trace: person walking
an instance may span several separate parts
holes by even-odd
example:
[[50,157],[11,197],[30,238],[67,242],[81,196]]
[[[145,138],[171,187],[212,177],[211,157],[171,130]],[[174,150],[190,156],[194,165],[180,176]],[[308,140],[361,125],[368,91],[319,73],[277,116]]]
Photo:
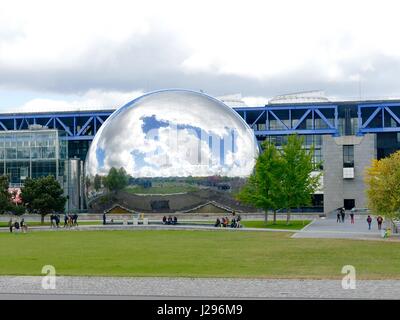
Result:
[[73,224],[74,226],[78,226],[78,221],[77,223],[78,219],[78,215],[76,213],[72,216]]
[[371,229],[372,217],[371,219],[370,215],[368,215],[367,220],[368,225],[369,229],[370,231]]
[[383,221],[383,218],[380,216],[377,217],[378,230],[381,230]]
[[103,225],[106,225],[106,213],[103,213]]
[[337,209],[337,223],[340,223],[341,221],[341,208],[339,209]]
[[10,219],[8,224],[10,232],[11,234],[13,231],[13,223],[12,219]]
[[241,227],[240,223],[241,219],[240,213],[237,217],[236,222],[236,227],[239,228]]
[[56,220],[56,227],[59,228],[60,226],[59,227],[60,221],[60,216],[58,213],[55,218]]
[[345,208],[343,208],[345,207],[341,208],[341,217],[342,223],[344,223],[345,217]]
[[20,223],[21,232],[26,233],[28,229],[28,228],[24,220],[24,219],[23,217]]
[[354,224],[354,212],[350,212],[351,224]]

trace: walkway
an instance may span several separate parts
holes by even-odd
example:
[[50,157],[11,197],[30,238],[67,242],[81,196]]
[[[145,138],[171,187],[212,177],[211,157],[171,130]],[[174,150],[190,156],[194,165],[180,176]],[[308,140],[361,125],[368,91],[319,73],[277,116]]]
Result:
[[216,299],[220,298],[229,299],[323,299],[400,299],[400,280],[365,280],[356,282],[356,289],[343,289],[341,280],[304,280],[294,279],[290,280],[272,279],[192,278],[169,278],[83,277],[57,277],[55,290],[45,290],[41,288],[42,277],[24,276],[1,276],[0,281],[0,299],[102,299],[106,298],[131,299]]
[[[359,216],[355,218],[355,224],[351,224],[348,216],[346,215],[345,223],[337,223],[335,218],[317,219],[304,228],[301,232],[296,233],[291,237],[296,238],[332,238],[355,239],[362,239],[375,240],[382,239],[380,231],[378,229],[376,220],[373,217],[372,229],[368,231],[368,226],[366,220],[366,216]],[[392,238],[396,239],[399,236],[394,235]]]
[[[293,230],[279,229],[257,228],[248,228],[244,227],[240,228],[229,228],[231,227],[221,228],[223,227],[218,228],[211,225],[194,224],[192,225],[188,224],[168,225],[159,224],[139,225],[103,225],[81,225],[77,227],[67,228],[59,227],[61,228],[52,228],[49,226],[35,226],[29,227],[29,232],[42,231],[52,231],[56,232],[69,231],[83,231],[106,230],[174,230],[187,230],[220,231],[229,231],[233,232],[238,231],[247,231],[270,232],[293,232]],[[0,232],[9,232],[9,228],[5,227],[1,227]]]
[[[192,224],[164,225],[160,224],[138,225],[101,225],[97,224],[91,225],[80,225],[79,227],[65,228],[51,228],[48,226],[35,226],[29,227],[29,232],[43,231],[52,232],[59,232],[109,230],[127,230],[131,231],[144,230],[189,230],[227,232],[244,232],[248,231],[257,232],[287,232],[294,233],[291,238],[331,238],[346,239],[373,240],[388,241],[388,239],[383,239],[380,232],[378,231],[376,221],[372,222],[372,230],[369,230],[364,216],[359,216],[356,220],[355,224],[351,226],[349,218],[343,223],[337,223],[336,219],[330,218],[325,219],[323,218],[316,219],[300,231],[285,229],[253,228],[217,228],[211,225],[203,224]],[[400,241],[400,234],[395,234],[391,236],[389,241]],[[9,232],[9,228],[1,227],[0,232]]]

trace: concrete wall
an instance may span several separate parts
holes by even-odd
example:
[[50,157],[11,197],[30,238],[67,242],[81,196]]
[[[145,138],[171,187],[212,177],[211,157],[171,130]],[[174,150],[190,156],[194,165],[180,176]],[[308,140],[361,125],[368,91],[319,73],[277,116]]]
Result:
[[[344,199],[355,199],[355,207],[367,207],[367,202],[365,194],[364,173],[365,169],[370,165],[372,159],[376,158],[376,136],[372,133],[361,137],[355,136],[349,136],[333,137],[329,135],[323,136],[322,150],[323,154],[324,168],[323,188],[324,192],[324,213],[327,214],[344,205]],[[343,145],[354,145],[354,179],[343,179]]]

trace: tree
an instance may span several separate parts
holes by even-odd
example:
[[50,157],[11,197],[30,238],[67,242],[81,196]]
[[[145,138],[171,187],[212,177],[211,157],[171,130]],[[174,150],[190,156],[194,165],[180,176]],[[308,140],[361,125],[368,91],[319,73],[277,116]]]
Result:
[[296,135],[291,135],[288,138],[287,144],[283,145],[280,155],[281,162],[280,169],[280,195],[283,206],[281,206],[287,210],[287,223],[289,224],[291,213],[291,209],[311,204],[312,195],[319,186],[319,180],[322,173],[313,174],[313,171],[316,171],[320,164],[314,164],[313,160],[314,152],[314,147],[312,146],[309,151],[303,148],[303,138],[300,138]]
[[263,147],[263,151],[256,160],[255,168],[252,174],[249,178],[246,184],[238,194],[237,197],[238,200],[264,210],[266,223],[268,219],[268,210],[274,210],[274,223],[276,223],[276,212],[280,204],[280,186],[279,181],[280,177],[280,167],[281,159],[279,158],[279,154],[275,146],[268,142],[264,142]]
[[15,215],[22,215],[25,213],[25,209],[26,210],[24,205],[20,205],[13,203],[11,203],[9,209],[10,212]]
[[96,192],[101,188],[101,176],[97,174],[96,174],[94,178],[94,188]]
[[4,176],[0,176],[0,213],[4,213],[8,211],[10,207],[11,203],[11,195],[9,192],[9,181],[7,176],[3,175]]
[[107,176],[103,178],[103,183],[110,191],[111,192],[117,193],[119,191],[123,189],[128,185],[129,177],[126,172],[122,166],[118,171],[116,168],[112,167],[109,172]]
[[43,224],[45,215],[52,213],[60,213],[64,212],[64,209],[67,198],[63,194],[63,190],[58,182],[51,174],[50,176],[33,179],[29,178],[25,180],[24,185],[21,189],[21,198],[23,203],[31,214],[32,213],[40,214],[42,224]]
[[399,209],[400,211],[400,151],[398,151],[389,156],[380,160],[373,160],[370,167],[366,169],[365,180],[367,187],[366,193],[368,200],[368,207],[378,214],[390,219],[400,216]]

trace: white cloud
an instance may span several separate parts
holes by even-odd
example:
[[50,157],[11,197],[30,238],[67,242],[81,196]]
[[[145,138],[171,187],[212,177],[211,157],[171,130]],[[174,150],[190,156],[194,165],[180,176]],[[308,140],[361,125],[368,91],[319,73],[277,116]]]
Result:
[[268,98],[266,97],[259,97],[250,96],[246,97],[243,97],[242,99],[246,105],[250,107],[259,106],[263,106],[267,104],[268,102]]
[[13,112],[35,112],[58,111],[87,110],[111,108],[112,109],[120,107],[137,97],[138,97],[144,93],[139,91],[129,92],[106,91],[91,90],[71,101],[59,99],[45,99],[39,98],[31,100],[19,107],[13,109]]
[[282,92],[315,89],[315,85],[337,95],[351,93],[354,76],[359,74],[368,88],[388,95],[399,88],[398,71],[400,67],[400,42],[396,41],[400,27],[398,1],[386,0],[378,1],[316,0],[244,1],[201,1],[130,1],[126,0],[104,1],[2,0],[0,6],[0,88],[37,90],[40,97],[45,97],[45,92],[82,94],[90,90],[129,92],[179,86],[205,90],[215,95],[241,91],[246,96],[276,95]]

